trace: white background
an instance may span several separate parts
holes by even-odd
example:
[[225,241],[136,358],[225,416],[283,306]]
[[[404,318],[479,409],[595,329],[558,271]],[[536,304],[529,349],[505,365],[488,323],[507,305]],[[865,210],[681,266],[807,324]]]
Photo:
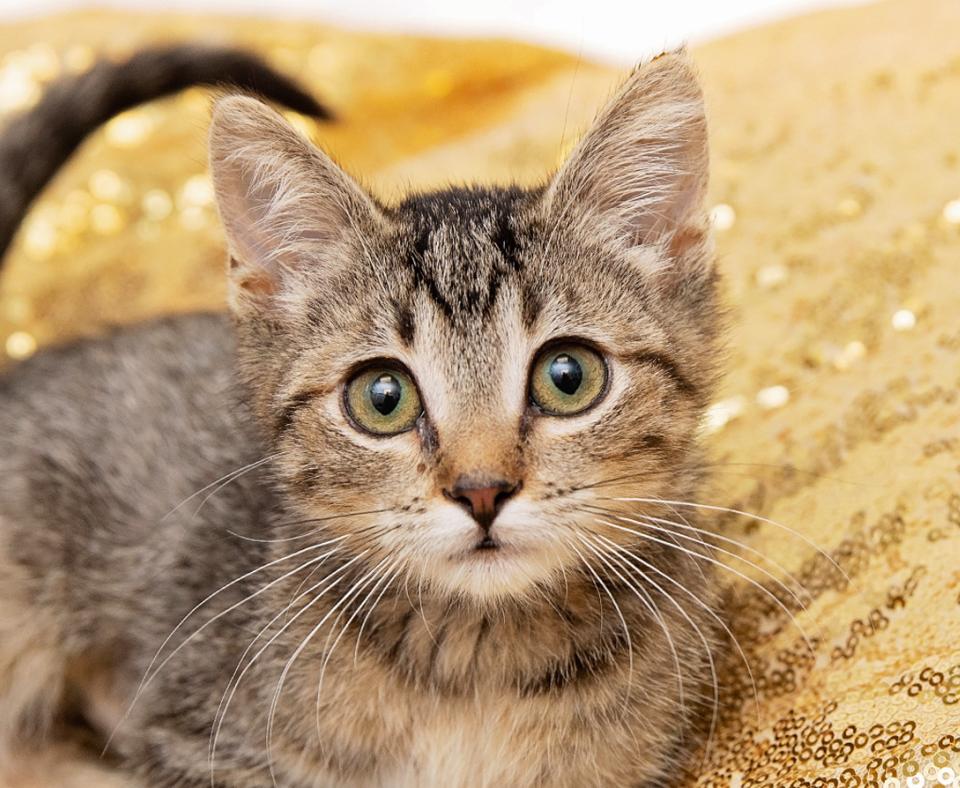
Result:
[[[794,15],[813,9],[855,3],[862,0],[476,0],[283,0],[100,0],[95,6],[134,9],[200,11],[310,18],[358,27],[430,33],[476,35],[503,35],[552,44],[589,56],[627,63],[685,41],[695,42],[766,21]],[[0,0],[0,19],[36,15],[56,10],[90,7],[88,0]]]

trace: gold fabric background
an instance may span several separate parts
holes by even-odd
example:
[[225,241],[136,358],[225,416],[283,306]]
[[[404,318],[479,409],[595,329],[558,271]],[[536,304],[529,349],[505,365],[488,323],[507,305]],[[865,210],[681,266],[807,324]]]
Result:
[[[893,0],[863,7],[821,13],[738,34],[693,50],[707,91],[712,128],[714,217],[733,320],[726,384],[706,426],[717,463],[715,484],[702,502],[749,510],[795,529],[830,553],[852,579],[849,584],[806,542],[769,523],[733,516],[721,518],[724,533],[775,559],[803,581],[813,597],[794,625],[763,591],[728,572],[733,628],[753,668],[758,697],[735,653],[722,673],[720,724],[712,746],[682,783],[708,786],[877,785],[918,772],[934,785],[933,767],[960,769],[960,34],[960,4],[953,0]],[[509,42],[433,40],[353,33],[311,24],[85,12],[0,28],[0,111],[23,105],[55,73],[87,65],[95,53],[121,54],[155,39],[212,39],[250,45],[307,82],[339,112],[342,122],[328,127],[293,119],[378,192],[388,196],[403,188],[473,180],[538,180],[554,166],[616,82],[621,71],[539,48]],[[33,209],[0,281],[0,342],[12,358],[112,322],[133,321],[163,312],[222,306],[222,241],[205,172],[206,95],[197,91],[123,115],[89,142]],[[9,785],[81,785],[81,770],[32,765]],[[773,590],[772,580],[731,559],[726,562]]]

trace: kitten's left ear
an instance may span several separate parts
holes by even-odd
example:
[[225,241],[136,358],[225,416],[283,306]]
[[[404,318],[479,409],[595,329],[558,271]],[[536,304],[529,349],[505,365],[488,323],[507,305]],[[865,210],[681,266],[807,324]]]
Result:
[[229,302],[237,315],[273,311],[293,294],[309,290],[299,283],[313,283],[314,291],[318,278],[329,280],[343,270],[354,248],[362,243],[362,234],[383,221],[382,213],[371,197],[321,151],[300,135],[277,113],[252,97],[232,96],[220,100],[215,106],[210,133],[210,160],[219,211],[225,228],[230,253]]
[[702,93],[688,57],[683,50],[663,55],[636,69],[574,150],[546,190],[547,209],[555,221],[579,223],[583,230],[626,249],[667,240],[675,254],[682,254],[690,243],[701,242],[705,225],[703,203],[708,180],[707,128]]

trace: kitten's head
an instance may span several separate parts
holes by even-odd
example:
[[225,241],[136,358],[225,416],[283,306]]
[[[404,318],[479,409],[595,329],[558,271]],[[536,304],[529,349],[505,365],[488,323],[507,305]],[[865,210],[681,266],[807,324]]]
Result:
[[412,196],[393,208],[381,205],[267,107],[250,98],[226,98],[216,107],[211,136],[212,163],[219,205],[230,245],[230,301],[238,326],[241,363],[285,493],[302,518],[323,518],[324,532],[348,538],[352,551],[426,588],[482,602],[520,596],[562,580],[602,538],[623,544],[632,537],[603,521],[609,495],[667,499],[690,492],[697,425],[713,384],[716,334],[715,275],[703,205],[707,176],[707,138],[702,95],[683,53],[663,55],[634,72],[557,174],[542,189],[454,189]]

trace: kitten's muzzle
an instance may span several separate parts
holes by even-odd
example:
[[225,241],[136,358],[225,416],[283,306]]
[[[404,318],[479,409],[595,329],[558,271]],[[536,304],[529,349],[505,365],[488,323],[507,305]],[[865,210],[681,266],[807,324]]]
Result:
[[460,477],[450,490],[444,490],[444,495],[466,509],[484,532],[488,533],[503,504],[518,492],[523,484],[502,480],[479,480],[469,477]]

